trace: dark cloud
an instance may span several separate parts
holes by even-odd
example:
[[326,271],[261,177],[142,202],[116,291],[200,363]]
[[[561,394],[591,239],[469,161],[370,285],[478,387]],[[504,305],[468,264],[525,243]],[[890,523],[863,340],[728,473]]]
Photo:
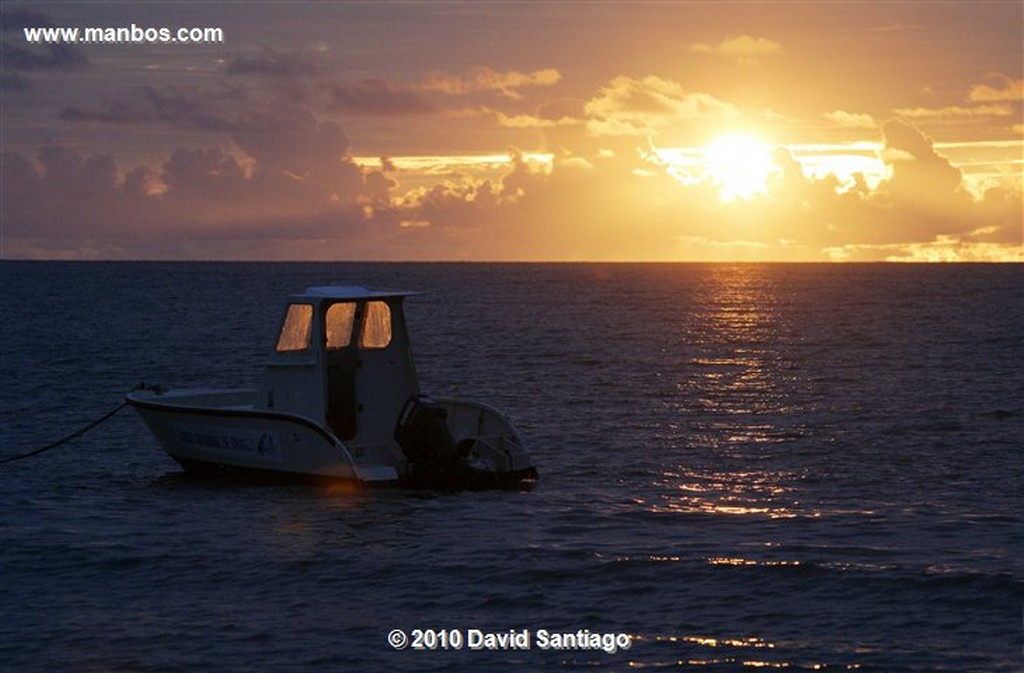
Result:
[[20,8],[11,10],[0,10],[0,33],[3,39],[0,43],[0,61],[3,65],[3,71],[0,77],[0,89],[13,92],[24,91],[32,88],[34,82],[20,73],[29,73],[64,72],[87,66],[89,62],[82,51],[73,45],[62,43],[40,44],[31,44],[26,41],[24,35],[24,28],[43,28],[54,27],[54,23],[48,16]]
[[337,83],[330,87],[329,111],[363,115],[373,115],[394,116],[438,113],[442,107],[413,88],[397,86],[380,79],[364,79],[360,81]]
[[[312,115],[305,92],[272,87],[263,90],[225,84],[219,89],[208,90],[160,89],[149,85],[134,88],[95,107],[74,105],[65,107],[58,116],[64,121],[124,125],[160,124],[176,130],[230,133],[243,146],[289,144],[297,132],[301,135],[311,127]],[[330,85],[327,89],[327,107],[329,111],[353,114],[390,116],[435,113],[442,108],[417,91],[392,85],[380,80],[364,80],[360,82]],[[306,149],[316,153],[324,151],[322,144]],[[326,139],[331,150],[337,149],[335,139]],[[267,134],[274,136],[260,139],[254,136]],[[347,141],[341,151],[347,151]]]
[[190,149],[178,147],[164,165],[162,176],[164,182],[170,191],[188,193],[192,198],[203,197],[212,195],[218,198],[236,196],[242,196],[241,191],[246,180],[244,171],[236,159],[222,151],[219,147],[196,149]]
[[255,160],[255,171],[262,175],[285,171],[308,180],[328,179],[351,163],[349,156],[350,145],[349,139],[338,124],[331,122],[321,122],[307,107],[280,102],[276,106],[246,114],[231,134],[232,140],[250,157]]
[[89,122],[109,124],[163,124],[175,129],[193,131],[229,131],[237,127],[237,122],[231,115],[218,107],[216,97],[189,92],[177,91],[162,92],[151,86],[142,86],[132,90],[117,100],[108,101],[103,107],[90,109],[73,106],[66,107],[59,116],[62,120],[76,122]]
[[86,65],[88,61],[82,53],[74,46],[62,43],[56,43],[36,45],[17,46],[5,41],[1,47],[5,68],[9,68],[19,71],[68,71]]
[[2,217],[6,235],[17,237],[61,238],[70,235],[74,239],[86,239],[99,235],[108,235],[117,230],[118,223],[106,219],[117,207],[119,196],[117,173],[113,158],[108,155],[83,156],[73,149],[55,145],[41,147],[34,163],[17,153],[5,153],[2,158],[4,199]]
[[229,134],[234,144],[199,148],[177,147],[159,167],[119,168],[109,155],[87,155],[67,146],[47,145],[32,159],[19,153],[3,153],[0,174],[4,196],[0,217],[12,246],[29,255],[64,255],[75,247],[103,256],[246,256],[259,249],[268,257],[279,257],[282,250],[301,241],[320,240],[320,246],[396,224],[391,212],[391,191],[397,183],[387,175],[389,161],[379,170],[361,169],[348,155],[348,139],[338,125],[320,121],[300,106],[281,105],[240,117]]
[[0,75],[0,90],[15,92],[28,91],[32,86],[30,80],[16,73],[4,71]]
[[317,75],[320,71],[319,67],[308,54],[300,52],[284,52],[265,47],[259,54],[252,56],[237,55],[231,58],[226,65],[226,72],[230,75],[260,75],[276,77],[301,77]]

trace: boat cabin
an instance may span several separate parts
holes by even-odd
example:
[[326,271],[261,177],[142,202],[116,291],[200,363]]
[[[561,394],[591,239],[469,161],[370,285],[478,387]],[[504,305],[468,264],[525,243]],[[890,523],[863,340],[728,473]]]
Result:
[[403,310],[403,300],[416,292],[370,290],[359,286],[325,286],[309,288],[288,298],[280,328],[258,395],[258,404],[264,409],[301,415],[329,427],[337,437],[358,454],[368,451],[385,454],[378,457],[386,461],[390,454],[396,459],[402,454],[393,437],[396,422],[406,401],[419,391]]

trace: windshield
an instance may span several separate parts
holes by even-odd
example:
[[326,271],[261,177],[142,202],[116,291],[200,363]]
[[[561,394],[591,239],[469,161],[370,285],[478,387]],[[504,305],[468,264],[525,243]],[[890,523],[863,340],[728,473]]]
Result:
[[276,345],[276,351],[281,352],[301,351],[309,349],[313,311],[312,304],[289,304]]
[[347,347],[351,344],[353,327],[356,310],[356,304],[351,302],[334,304],[329,307],[326,314],[326,340],[328,349],[341,349]]
[[391,313],[389,306],[385,303],[380,301],[367,302],[360,339],[360,347],[366,349],[380,349],[385,348],[390,344],[392,336]]

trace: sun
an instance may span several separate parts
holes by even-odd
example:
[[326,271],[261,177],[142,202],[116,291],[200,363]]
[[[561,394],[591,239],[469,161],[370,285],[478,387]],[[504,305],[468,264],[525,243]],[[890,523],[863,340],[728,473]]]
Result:
[[724,202],[743,200],[750,201],[755,195],[767,192],[767,180],[775,169],[771,146],[754,136],[746,133],[735,132],[721,135],[713,139],[704,147],[702,159],[706,175],[719,189],[719,198]]

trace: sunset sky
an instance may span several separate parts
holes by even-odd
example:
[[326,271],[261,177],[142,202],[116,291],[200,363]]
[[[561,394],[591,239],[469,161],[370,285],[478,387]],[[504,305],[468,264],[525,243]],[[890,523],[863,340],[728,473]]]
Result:
[[[4,2],[2,29],[2,257],[57,259],[849,261],[887,260],[1022,261],[1024,4],[1012,2],[210,2]],[[28,44],[24,27],[129,27],[215,27],[223,29],[222,43]]]

